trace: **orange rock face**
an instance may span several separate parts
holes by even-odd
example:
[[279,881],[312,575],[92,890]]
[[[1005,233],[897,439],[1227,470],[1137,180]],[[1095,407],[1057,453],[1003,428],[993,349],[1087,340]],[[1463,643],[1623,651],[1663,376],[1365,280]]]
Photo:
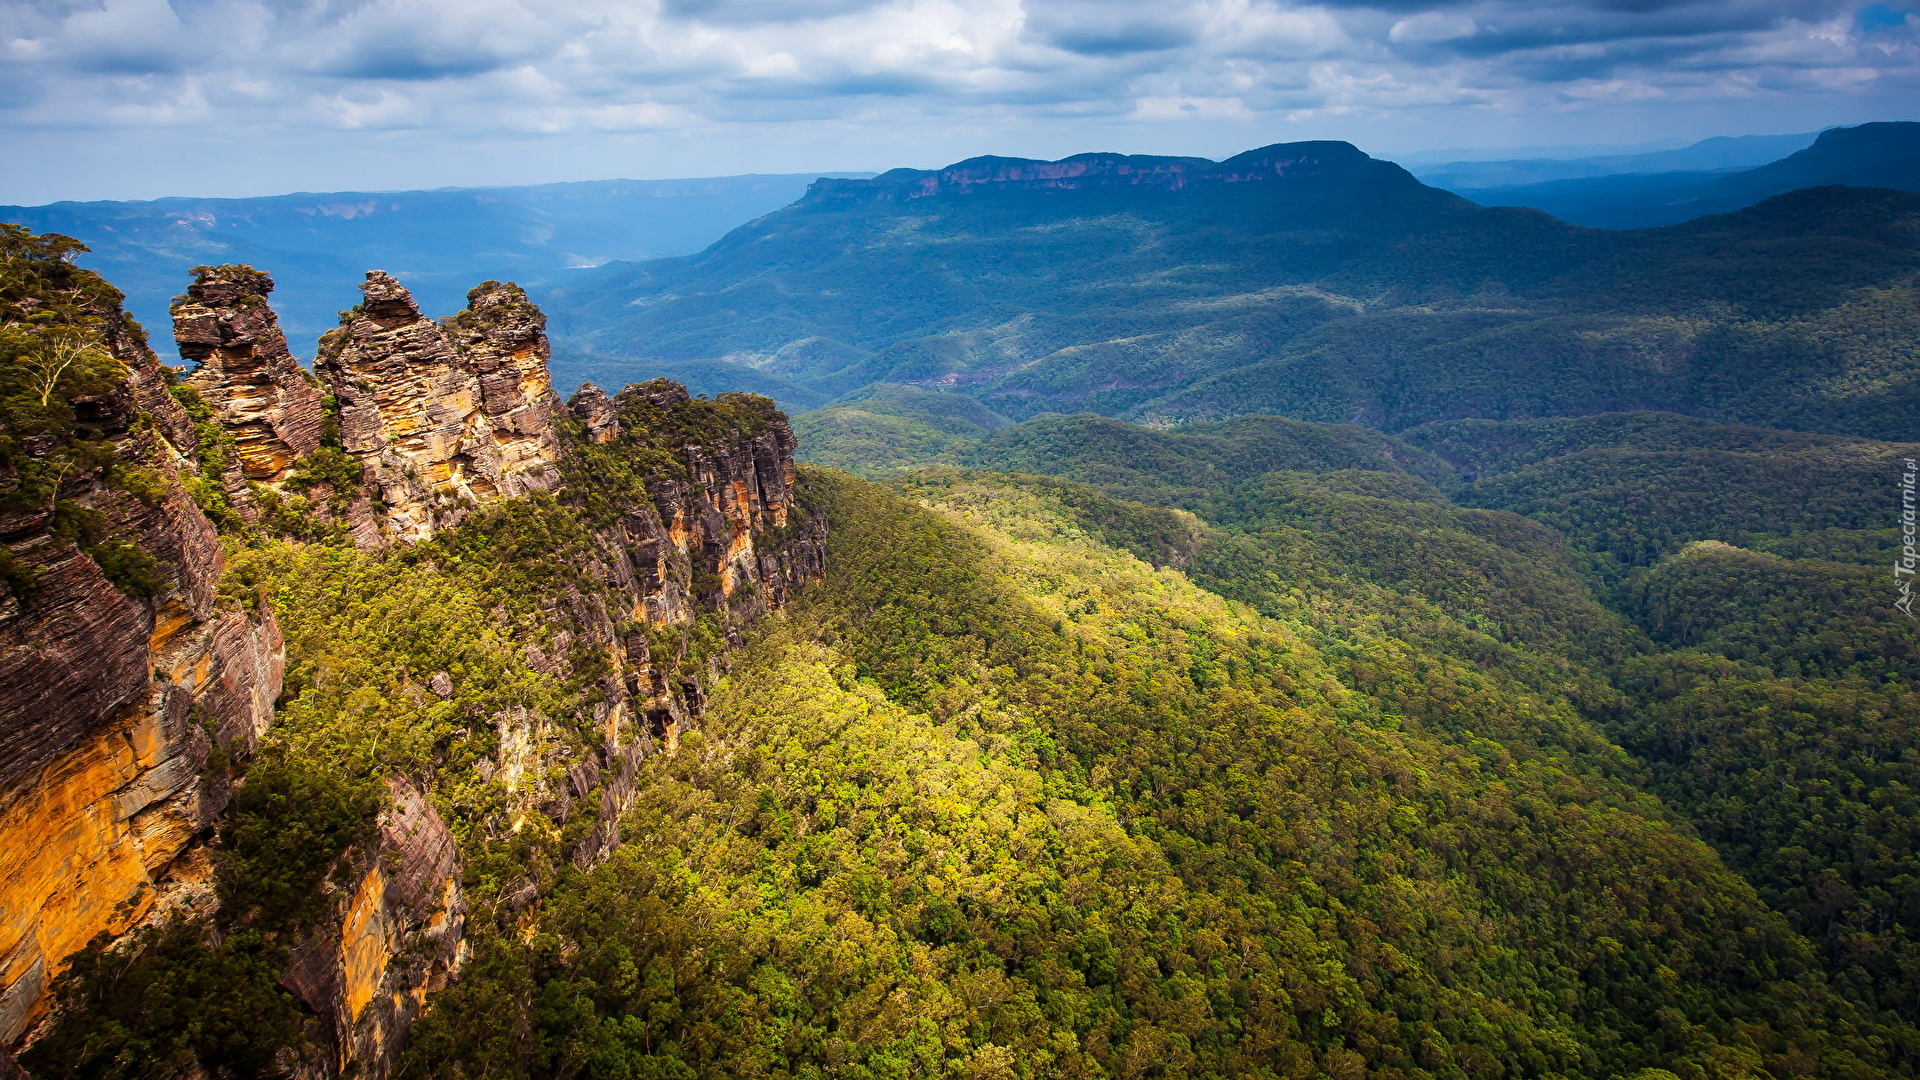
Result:
[[350,851],[346,857],[358,871],[350,888],[337,891],[329,915],[297,949],[283,981],[324,1021],[335,1054],[334,1071],[373,1077],[386,1076],[428,994],[442,987],[459,968],[466,909],[458,881],[454,840],[443,822],[416,788],[398,778],[388,781],[393,800],[381,820],[377,838],[363,850]]
[[[44,1010],[44,991],[70,954],[102,931],[118,932],[206,875],[195,853],[227,799],[227,775],[207,767],[214,740],[242,757],[264,729],[280,689],[283,663],[279,633],[269,613],[217,602],[213,586],[223,566],[212,525],[171,478],[194,451],[191,420],[165,390],[156,357],[134,338],[118,310],[107,312],[109,345],[129,372],[118,392],[88,405],[95,428],[113,444],[116,456],[169,479],[164,492],[150,503],[109,486],[101,473],[76,470],[62,480],[60,496],[99,515],[154,558],[160,588],[150,597],[129,596],[110,583],[93,560],[53,532],[50,514],[22,514],[0,521],[0,539],[15,562],[39,571],[36,589],[0,599],[0,866],[0,1047],[13,1043]],[[137,427],[132,420],[141,411],[152,423]]]
[[[0,1062],[45,1011],[45,991],[70,955],[103,931],[117,936],[175,903],[211,903],[207,841],[228,804],[230,774],[213,761],[245,759],[266,729],[282,684],[284,653],[272,612],[218,599],[220,538],[178,480],[198,467],[195,423],[171,395],[156,360],[119,321],[109,325],[111,343],[129,370],[122,389],[88,406],[91,428],[115,441],[116,454],[166,481],[142,499],[106,483],[104,470],[67,476],[58,495],[95,511],[152,557],[162,580],[152,595],[123,593],[88,555],[54,532],[51,509],[0,514],[0,543],[39,580],[29,593],[0,589],[0,1007]],[[676,467],[652,476],[593,530],[594,543],[575,568],[612,586],[592,595],[570,587],[542,600],[569,625],[553,641],[526,645],[531,667],[564,676],[577,645],[608,659],[593,717],[598,746],[549,739],[555,719],[518,707],[495,716],[501,747],[490,778],[507,791],[509,827],[541,813],[560,823],[590,795],[597,815],[567,855],[583,867],[603,859],[620,842],[619,820],[634,799],[640,761],[698,719],[719,658],[694,671],[683,654],[652,656],[646,630],[717,615],[729,640],[800,581],[824,572],[823,524],[796,515],[792,430],[764,399],[694,400],[677,384],[661,382],[578,396],[573,409],[589,444],[631,442],[658,458],[660,431],[681,432]],[[244,521],[254,482],[277,487],[322,443],[324,389],[338,401],[342,450],[361,466],[329,506],[310,484],[312,512],[343,515],[355,542],[368,546],[425,539],[486,501],[558,488],[560,455],[543,317],[516,286],[486,283],[469,294],[469,309],[438,323],[423,317],[404,288],[379,271],[368,275],[366,302],[324,341],[318,388],[292,362],[265,300],[272,281],[246,267],[203,272],[174,311],[182,354],[202,363],[191,381],[235,442],[242,462],[223,481]],[[321,1025],[334,1073],[387,1077],[426,999],[459,969],[466,915],[453,839],[423,792],[397,777],[375,840],[349,850],[327,882],[327,914],[304,932],[281,979]],[[516,911],[538,896],[529,878],[506,899]],[[446,698],[455,676],[441,672],[427,689]]]

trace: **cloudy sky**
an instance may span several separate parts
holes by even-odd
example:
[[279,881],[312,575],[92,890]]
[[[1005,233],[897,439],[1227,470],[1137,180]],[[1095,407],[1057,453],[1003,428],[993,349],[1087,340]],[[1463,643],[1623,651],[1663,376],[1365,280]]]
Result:
[[1920,119],[1920,17],[1905,4],[1848,0],[1385,0],[1299,4],[1290,0],[0,0],[0,123],[9,151],[0,170],[0,202],[423,187],[579,179],[929,167],[982,152],[1054,157],[1089,149],[1224,156],[1256,145],[1302,138],[1345,138],[1382,157],[1448,147],[1642,143],[1723,134],[1775,134],[1876,119]]

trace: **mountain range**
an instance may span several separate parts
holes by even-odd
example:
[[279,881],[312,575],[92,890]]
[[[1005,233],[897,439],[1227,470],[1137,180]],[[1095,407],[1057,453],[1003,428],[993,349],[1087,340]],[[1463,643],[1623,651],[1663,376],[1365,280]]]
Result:
[[34,207],[0,206],[0,220],[72,236],[92,248],[80,261],[108,275],[126,293],[129,312],[146,325],[166,326],[170,299],[182,292],[195,265],[235,263],[255,264],[278,276],[288,296],[283,316],[291,346],[303,357],[313,357],[319,336],[337,323],[337,312],[356,302],[355,284],[368,267],[384,268],[406,280],[430,310],[452,312],[463,307],[465,289],[482,278],[533,282],[563,276],[570,270],[616,259],[641,259],[696,252],[736,226],[786,204],[801,194],[814,175],[756,175],[687,180],[617,180],[510,187],[387,192],[340,192],[229,199],[172,198],[140,202],[63,202]]
[[1457,192],[1487,188],[1512,188],[1549,181],[1631,174],[1635,175],[1744,169],[1767,164],[1812,145],[1818,133],[1770,136],[1718,136],[1671,149],[1595,155],[1455,160],[1419,160],[1420,154],[1396,159],[1425,183]]
[[[305,194],[248,199],[165,199],[148,202],[59,203],[36,207],[0,207],[0,219],[77,237],[93,249],[81,262],[109,274],[127,293],[129,310],[147,324],[165,325],[168,304],[195,265],[240,261],[265,266],[287,285],[285,324],[294,352],[307,357],[352,297],[351,282],[365,266],[380,266],[408,282],[430,310],[456,310],[466,282],[488,278],[517,280],[544,295],[546,289],[576,291],[596,264],[693,254],[734,228],[795,201],[812,176],[747,176],[673,181],[608,181],[507,188]],[[1825,183],[1900,188],[1913,187],[1911,125],[1883,124],[1810,135],[1724,137],[1644,153],[1514,160],[1427,160],[1412,168],[1418,179],[1486,205],[1536,206],[1574,224],[1616,228],[1666,224],[1746,206],[1774,194]],[[797,378],[716,354],[673,358],[673,373],[697,388],[751,387],[800,406],[831,398],[833,387],[809,387],[810,372]],[[564,384],[606,370],[593,353],[632,354],[628,345],[573,335],[559,343],[557,370]]]
[[[1920,137],[1913,123],[1889,122],[1826,130],[1806,148],[1763,164],[1728,153],[1719,168],[1676,168],[1685,155],[1712,150],[1706,142],[1673,154],[1679,159],[1650,154],[1612,175],[1562,173],[1563,177],[1535,183],[1472,183],[1469,197],[1486,205],[1535,206],[1571,223],[1609,229],[1634,229],[1673,224],[1745,207],[1763,198],[1801,188],[1829,185],[1920,190]],[[1465,191],[1456,177],[1451,184],[1432,178],[1441,185]],[[1798,137],[1781,137],[1780,145]]]
[[[1090,154],[829,179],[692,255],[579,270],[546,291],[481,280],[441,319],[396,276],[371,267],[307,369],[276,312],[313,302],[257,265],[199,266],[163,322],[140,327],[68,238],[0,225],[0,864],[0,1077],[136,1080],[926,1078],[946,1080],[1897,1080],[1920,1068],[1920,655],[1899,507],[1917,485],[1920,194],[1847,185],[1750,192],[1752,205],[1656,229],[1591,230],[1528,208],[1479,206],[1339,141],[1209,159]],[[755,387],[815,408],[789,418]]]
[[[1225,160],[1084,155],[1055,162],[983,158],[935,171],[897,170],[869,180],[820,181],[797,203],[739,229],[699,255],[598,269],[541,294],[562,340],[585,353],[557,370],[607,381],[725,365],[741,384],[803,408],[882,382],[964,393],[1007,418],[1084,410],[1163,424],[1267,412],[1395,430],[1450,417],[1507,418],[1627,409],[1667,409],[1725,420],[1911,438],[1917,384],[1904,364],[1914,312],[1912,234],[1920,222],[1920,197],[1886,189],[1832,186],[1799,190],[1668,228],[1621,232],[1578,228],[1528,208],[1486,207],[1432,187],[1343,143],[1278,144]],[[1828,131],[1814,147],[1746,176],[1799,177],[1802,162],[1860,142],[1897,151],[1920,125]]]

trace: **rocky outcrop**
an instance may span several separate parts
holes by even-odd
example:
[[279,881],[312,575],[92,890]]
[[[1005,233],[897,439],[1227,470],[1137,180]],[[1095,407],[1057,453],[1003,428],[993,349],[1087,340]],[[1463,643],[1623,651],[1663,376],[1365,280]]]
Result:
[[[235,509],[221,527],[272,529],[295,499],[345,525],[362,546],[424,540],[492,500],[561,488],[562,469],[603,502],[571,509],[593,541],[566,554],[573,583],[540,601],[550,635],[524,643],[528,667],[565,680],[587,656],[600,683],[586,740],[579,720],[513,707],[492,718],[500,746],[479,777],[505,789],[503,836],[544,814],[563,856],[581,867],[603,860],[621,840],[618,822],[635,799],[641,762],[695,724],[745,625],[824,570],[823,526],[796,503],[792,430],[768,400],[738,394],[695,400],[679,385],[658,380],[609,396],[590,386],[563,408],[549,386],[544,318],[516,286],[487,282],[469,294],[469,308],[438,323],[422,316],[407,291],[384,273],[369,273],[364,302],[325,342],[317,388],[292,363],[265,300],[271,280],[242,266],[203,271],[175,310],[182,355],[201,362],[189,383],[231,437],[241,463],[222,479]],[[34,582],[0,594],[0,849],[10,861],[0,884],[0,1048],[12,1048],[44,1012],[46,991],[67,957],[103,931],[117,936],[181,903],[208,914],[216,908],[206,844],[227,805],[234,774],[268,728],[285,658],[271,611],[220,596],[221,550],[214,523],[180,483],[206,466],[193,417],[175,399],[157,362],[116,311],[109,335],[128,372],[114,393],[76,402],[79,428],[148,480],[133,484],[96,454],[62,478],[52,500],[0,502],[9,577]],[[305,1005],[314,1048],[287,1059],[292,1074],[390,1076],[425,1000],[460,969],[469,917],[455,841],[430,801],[443,795],[396,776],[374,839],[350,849],[326,877],[327,914],[298,933],[281,983]],[[156,579],[139,583],[71,540],[73,510],[151,558]],[[531,875],[474,910],[492,919],[535,919],[542,882]],[[337,398],[340,447],[324,446],[321,393]],[[427,677],[418,692],[453,697],[454,673]]]
[[[27,498],[17,476],[7,477],[0,536],[16,582],[0,603],[0,848],[8,869],[0,879],[0,1045],[12,1044],[44,1011],[44,990],[69,956],[99,932],[121,932],[162,905],[205,884],[206,862],[197,855],[229,794],[226,770],[208,767],[216,744],[226,756],[244,757],[264,729],[281,686],[281,640],[270,611],[219,600],[214,586],[223,566],[213,527],[176,480],[196,452],[192,421],[168,392],[157,360],[117,308],[101,311],[105,345],[127,370],[112,393],[76,401],[74,432],[33,444],[42,461],[60,460],[52,494]],[[113,560],[129,544],[152,560],[145,574],[132,576]],[[92,556],[82,549],[89,531],[99,540]],[[88,523],[75,542],[72,522]]]
[[[594,715],[604,741],[576,760],[544,763],[559,780],[544,781],[541,760],[528,749],[542,744],[541,718],[520,714],[500,717],[503,775],[523,777],[521,800],[561,822],[569,818],[574,801],[598,792],[597,821],[570,854],[577,865],[592,865],[619,843],[618,820],[632,804],[638,762],[657,749],[672,747],[705,710],[708,689],[727,663],[724,649],[702,656],[692,649],[687,631],[703,618],[713,619],[728,642],[737,643],[745,626],[766,611],[783,605],[796,585],[825,574],[824,523],[806,516],[795,499],[794,432],[768,401],[743,395],[722,395],[718,402],[694,400],[680,384],[660,380],[627,388],[612,399],[589,384],[569,404],[588,444],[613,444],[634,454],[667,448],[684,468],[648,477],[646,501],[623,506],[614,521],[598,530],[597,554],[581,570],[581,579],[607,583],[600,593],[577,591],[553,599],[557,611],[595,651],[613,660]],[[564,658],[542,658],[555,673],[565,670]],[[660,432],[683,433],[661,447]]]
[[242,471],[248,480],[276,483],[285,480],[296,461],[320,447],[323,419],[323,393],[291,354],[267,298],[275,286],[271,277],[247,265],[200,267],[186,295],[176,299],[171,312],[180,356],[199,365],[187,379],[234,439]]
[[295,951],[282,982],[312,1010],[324,1031],[319,1041],[332,1050],[331,1074],[386,1076],[428,994],[442,987],[461,965],[465,913],[454,840],[441,818],[412,784],[395,777],[387,782],[392,797],[373,842],[342,859],[351,873],[331,875],[347,883],[335,890],[328,916]]
[[338,399],[342,448],[362,464],[363,475],[377,491],[383,535],[402,541],[419,541],[459,521],[474,505],[487,500],[557,487],[558,448],[551,420],[558,403],[547,377],[548,350],[543,317],[516,285],[487,282],[469,294],[469,309],[439,324],[421,314],[409,291],[383,271],[370,271],[362,287],[365,301],[323,339],[316,370]]
[[[728,438],[703,440],[674,448],[686,463],[685,476],[658,476],[649,483],[655,515],[629,514],[622,521],[629,560],[648,599],[634,615],[661,624],[686,620],[687,614],[673,587],[689,568],[718,575],[721,594],[730,599],[749,586],[774,606],[780,606],[792,581],[815,575],[813,545],[805,538],[793,538],[777,552],[765,550],[765,535],[784,528],[794,507],[794,450],[798,443],[786,419],[769,409],[761,430]],[[641,405],[673,426],[674,414],[695,405],[686,388],[676,383],[660,380],[626,388],[612,403],[611,417],[602,411],[603,396],[583,389],[572,405],[592,433],[597,414],[601,432],[619,433],[622,415]]]
[[598,444],[609,442],[618,436],[619,428],[616,407],[602,389],[592,382],[585,382],[569,403],[569,408],[583,426],[587,442]]

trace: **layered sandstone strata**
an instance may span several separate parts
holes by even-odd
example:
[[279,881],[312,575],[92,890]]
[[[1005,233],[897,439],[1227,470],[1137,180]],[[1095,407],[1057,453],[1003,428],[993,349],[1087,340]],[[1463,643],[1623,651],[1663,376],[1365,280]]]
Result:
[[[213,527],[174,479],[196,453],[192,420],[167,391],[156,359],[117,308],[101,311],[107,347],[126,367],[127,377],[111,394],[75,402],[80,427],[111,445],[116,462],[160,481],[140,496],[109,483],[109,469],[92,464],[62,474],[54,498],[17,508],[0,519],[0,541],[17,572],[34,584],[9,590],[0,605],[0,849],[7,867],[0,879],[0,1045],[11,1044],[44,1012],[44,991],[70,954],[101,932],[121,932],[173,898],[191,897],[206,884],[207,868],[199,853],[210,825],[227,803],[229,776],[210,759],[244,757],[267,724],[281,684],[283,657],[279,633],[268,610],[217,599],[215,584],[223,565]],[[56,525],[56,508],[92,516],[100,528],[128,539],[153,558],[152,595],[123,592]]]
[[465,913],[454,840],[442,819],[413,784],[396,777],[387,781],[391,798],[373,842],[345,856],[351,874],[331,874],[327,885],[334,898],[327,917],[295,951],[283,981],[317,1017],[332,1057],[331,1074],[386,1077],[429,993],[443,987],[461,964]]
[[677,383],[660,380],[628,387],[612,399],[589,383],[569,403],[588,444],[610,444],[622,458],[660,448],[659,429],[686,432],[684,443],[668,446],[685,470],[648,476],[645,502],[622,506],[615,520],[597,531],[594,551],[580,567],[580,580],[605,583],[602,590],[573,589],[549,599],[555,618],[575,628],[551,650],[529,654],[541,671],[567,675],[569,646],[584,644],[611,661],[594,715],[604,740],[578,759],[555,762],[536,749],[547,742],[547,719],[520,711],[496,717],[501,749],[496,776],[512,789],[520,806],[544,811],[557,822],[567,820],[574,802],[598,790],[596,823],[570,854],[580,866],[601,861],[620,840],[618,822],[632,803],[639,761],[660,748],[670,748],[705,709],[708,688],[726,663],[724,652],[690,665],[685,629],[703,617],[714,618],[730,643],[763,612],[783,605],[798,584],[825,575],[824,521],[806,515],[797,501],[793,455],[796,440],[786,419],[761,398],[751,432],[712,426],[712,412]]
[[[592,746],[579,747],[576,720],[513,709],[494,717],[501,748],[485,774],[503,787],[515,818],[544,813],[560,824],[594,808],[567,854],[581,866],[602,860],[620,841],[618,822],[636,795],[639,762],[697,720],[725,653],[689,654],[692,624],[714,621],[731,643],[744,625],[824,569],[823,527],[796,504],[792,429],[765,399],[696,400],[664,380],[628,388],[613,398],[589,386],[576,399],[566,425],[557,425],[541,314],[516,286],[488,283],[473,291],[467,311],[438,323],[425,319],[399,283],[375,271],[366,284],[367,302],[329,338],[319,369],[339,403],[343,449],[360,467],[341,474],[338,503],[361,544],[424,539],[485,501],[558,487],[562,426],[583,428],[570,454],[611,453],[612,467],[645,473],[610,515],[594,515],[593,543],[573,560],[579,584],[541,599],[556,634],[525,647],[531,667],[565,678],[579,655],[605,657]],[[0,1047],[12,1046],[45,1010],[45,991],[70,954],[103,930],[118,935],[176,902],[213,907],[205,843],[227,803],[231,762],[243,762],[269,724],[285,661],[271,611],[217,598],[221,559],[213,525],[176,481],[200,465],[194,422],[168,392],[157,363],[115,311],[112,340],[129,373],[116,394],[77,403],[85,425],[167,479],[163,497],[142,499],[106,483],[101,470],[67,477],[60,495],[97,511],[154,557],[166,580],[151,598],[117,590],[91,558],[53,534],[50,508],[16,512],[0,521],[14,563],[39,575],[31,596],[0,598],[0,850],[12,861],[0,887]],[[349,850],[328,880],[328,913],[306,930],[281,981],[308,1009],[324,1075],[390,1076],[414,1018],[460,964],[467,917],[454,842],[425,793],[397,776],[375,839]],[[247,478],[288,490],[291,467],[320,449],[318,423],[301,420],[312,387],[294,373],[264,300],[270,282],[227,268],[201,275],[177,311],[183,354],[202,361],[193,383],[246,454]],[[530,877],[501,898],[511,912],[534,903],[540,888]],[[453,676],[439,673],[423,690],[448,697]],[[570,465],[595,484],[592,458]]]
[[316,369],[339,402],[342,449],[362,462],[363,474],[377,487],[385,534],[400,541],[420,541],[457,522],[478,502],[556,488],[558,448],[551,420],[558,403],[548,380],[544,318],[516,285],[487,282],[469,294],[469,308],[441,324],[422,315],[407,288],[377,269],[367,274],[364,303],[324,338]]
[[292,356],[267,298],[275,286],[271,277],[248,266],[199,267],[186,295],[177,299],[172,309],[175,337],[181,356],[200,365],[186,380],[212,408],[235,442],[242,470],[248,480],[277,483],[285,479],[297,460],[320,447],[323,418],[323,393]]

